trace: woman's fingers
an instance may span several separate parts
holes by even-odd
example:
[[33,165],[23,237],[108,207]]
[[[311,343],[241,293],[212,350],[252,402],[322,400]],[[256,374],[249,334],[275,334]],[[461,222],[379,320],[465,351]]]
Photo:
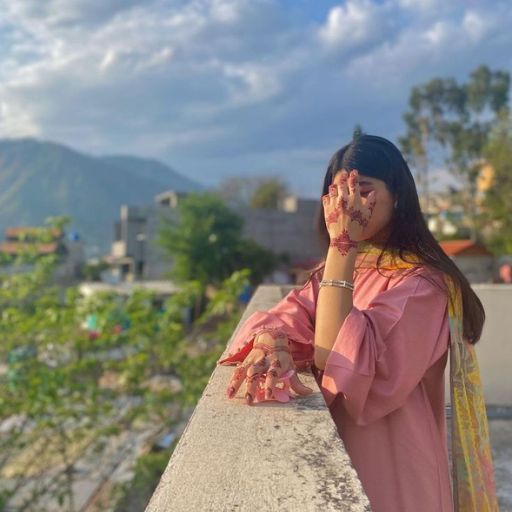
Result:
[[240,386],[245,379],[249,365],[244,362],[240,365],[236,367],[230,380],[227,390],[227,394],[228,398],[233,398],[240,387]]
[[310,388],[304,385],[300,380],[296,372],[289,378],[291,389],[300,395],[307,395],[313,393],[313,389]]
[[348,209],[349,194],[347,186],[347,177],[346,171],[342,171],[342,177],[338,185],[338,200],[339,208],[345,213]]
[[265,399],[269,399],[272,397],[272,393],[277,383],[278,379],[283,373],[282,368],[282,364],[278,358],[275,358],[270,361],[270,365],[267,374],[264,387],[265,389]]
[[360,198],[360,194],[359,177],[358,171],[355,169],[353,169],[350,174],[348,180],[349,195],[353,197],[355,202],[357,203]]
[[254,400],[259,383],[261,377],[267,369],[267,361],[265,356],[257,361],[249,367],[247,371],[246,382],[246,393],[245,395],[246,403],[250,405]]

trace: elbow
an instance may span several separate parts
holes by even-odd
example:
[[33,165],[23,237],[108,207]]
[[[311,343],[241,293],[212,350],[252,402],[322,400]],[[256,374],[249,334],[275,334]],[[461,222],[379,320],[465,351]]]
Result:
[[314,353],[314,363],[316,367],[320,370],[325,370],[325,368],[330,351],[322,347],[315,346]]
[[325,361],[318,359],[320,358],[315,357],[314,360],[315,367],[320,370],[324,371],[325,369]]

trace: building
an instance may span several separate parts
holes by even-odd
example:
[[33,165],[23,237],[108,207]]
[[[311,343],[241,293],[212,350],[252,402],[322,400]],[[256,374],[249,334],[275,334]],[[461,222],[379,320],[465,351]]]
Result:
[[14,265],[15,258],[22,254],[31,253],[36,257],[53,254],[59,258],[54,278],[61,284],[72,284],[80,279],[82,267],[84,263],[84,245],[80,236],[75,231],[68,234],[58,228],[52,228],[32,226],[8,227],[5,232],[5,240],[0,243],[0,253],[4,261],[3,272],[10,273],[22,271],[29,271],[33,265],[27,262],[20,265]]
[[111,253],[104,258],[111,266],[110,278],[114,282],[144,280],[158,280],[164,278],[166,273],[171,269],[172,263],[161,247],[156,242],[162,219],[172,220],[176,218],[176,207],[180,198],[184,197],[185,193],[177,192],[170,190],[155,196],[155,203],[144,207],[123,205],[120,211],[120,219],[114,223],[114,238],[111,249]]
[[[113,282],[143,280],[156,280],[164,278],[172,267],[172,262],[169,257],[157,243],[157,235],[162,219],[173,220],[177,218],[177,204],[187,194],[169,190],[155,196],[154,204],[143,207],[122,205],[119,219],[114,226],[114,238],[110,254],[104,258],[111,266],[110,278]],[[244,219],[243,236],[252,239],[262,246],[283,257],[283,261],[288,261],[291,281],[300,271],[303,261],[318,261],[321,256],[319,243],[316,236],[316,216],[320,205],[319,201],[299,198],[294,196],[287,196],[281,201],[278,209],[256,209],[245,206],[236,208],[236,212]]]
[[495,281],[495,259],[492,253],[482,244],[471,240],[449,240],[447,241],[441,241],[440,245],[444,252],[451,258],[466,277],[470,283],[491,283]]

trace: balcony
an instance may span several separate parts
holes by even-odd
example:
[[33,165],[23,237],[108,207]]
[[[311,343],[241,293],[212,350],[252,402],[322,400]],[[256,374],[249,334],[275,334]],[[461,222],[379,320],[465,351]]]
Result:
[[[301,381],[315,390],[313,394],[295,399],[285,404],[274,402],[247,407],[241,395],[228,401],[224,392],[234,367],[217,365],[194,411],[145,512],[216,511],[292,510],[361,512],[370,510],[369,503],[336,429],[314,377],[310,372],[300,373]],[[265,284],[257,289],[238,326],[257,309],[267,309],[283,297],[291,288]]]

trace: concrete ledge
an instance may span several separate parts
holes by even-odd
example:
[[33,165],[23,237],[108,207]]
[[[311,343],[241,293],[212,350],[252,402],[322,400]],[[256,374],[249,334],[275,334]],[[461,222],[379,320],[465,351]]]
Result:
[[[230,400],[225,397],[225,390],[234,367],[217,366],[212,375],[147,507],[145,512],[218,511],[296,511],[311,512],[319,510],[355,512],[370,511],[369,503],[342,443],[314,378],[310,373],[301,372],[301,380],[316,391],[311,395],[298,398],[286,404],[272,403],[247,406],[241,396]],[[255,293],[237,328],[257,309],[267,310],[292,288],[263,284]]]

